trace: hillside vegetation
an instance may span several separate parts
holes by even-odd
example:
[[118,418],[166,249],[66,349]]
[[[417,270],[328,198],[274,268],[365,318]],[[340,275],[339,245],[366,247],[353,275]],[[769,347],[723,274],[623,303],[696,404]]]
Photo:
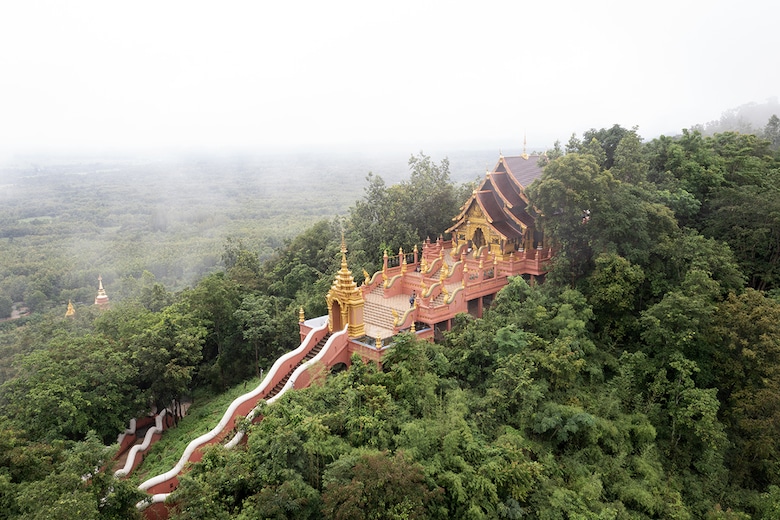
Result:
[[[589,132],[549,151],[544,176],[527,191],[557,256],[544,284],[531,286],[517,277],[501,292],[482,320],[463,315],[441,344],[432,345],[401,335],[379,370],[356,359],[352,367],[265,408],[245,447],[230,451],[215,447],[185,476],[173,497],[176,518],[437,518],[772,519],[780,513],[780,439],[780,303],[777,299],[780,244],[780,158],[770,142],[754,135],[727,132],[707,137],[694,130],[644,143],[636,132],[617,126]],[[452,182],[448,161],[435,162],[422,154],[411,157],[409,179],[388,186],[379,175],[369,175],[364,193],[344,218],[320,220],[264,261],[256,247],[236,239],[225,242],[218,267],[184,292],[171,293],[150,278],[109,312],[81,310],[76,320],[41,318],[15,332],[9,344],[19,353],[15,376],[3,385],[0,478],[4,516],[11,518],[130,518],[135,514],[133,485],[101,476],[84,482],[80,476],[100,466],[99,438],[109,442],[125,418],[151,401],[162,405],[198,386],[219,390],[256,373],[295,342],[298,306],[309,316],[324,314],[324,296],[338,267],[341,229],[345,229],[352,272],[371,271],[383,249],[408,248],[445,228],[471,188]]]

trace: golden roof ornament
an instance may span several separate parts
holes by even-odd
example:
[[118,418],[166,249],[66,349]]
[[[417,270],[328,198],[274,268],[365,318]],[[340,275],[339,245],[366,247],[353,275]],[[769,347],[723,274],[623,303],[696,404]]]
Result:
[[304,308],[301,306],[299,309],[299,323],[304,323],[305,319]]

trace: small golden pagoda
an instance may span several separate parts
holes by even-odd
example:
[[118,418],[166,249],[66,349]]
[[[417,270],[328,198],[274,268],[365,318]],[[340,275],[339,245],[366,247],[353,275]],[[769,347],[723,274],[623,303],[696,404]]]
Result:
[[365,336],[365,326],[363,318],[364,300],[362,293],[354,280],[351,272],[348,267],[346,256],[347,250],[345,240],[342,233],[341,253],[342,253],[341,267],[335,278],[333,283],[326,296],[326,300],[328,308],[328,327],[330,332],[339,331],[348,326],[348,337],[353,338]]
[[98,293],[95,299],[94,304],[102,308],[107,308],[109,305],[109,298],[106,293],[103,287],[102,280],[102,276],[100,275],[98,276],[99,286]]
[[65,315],[67,317],[75,317],[76,312],[71,300],[69,299],[68,305],[67,308]]

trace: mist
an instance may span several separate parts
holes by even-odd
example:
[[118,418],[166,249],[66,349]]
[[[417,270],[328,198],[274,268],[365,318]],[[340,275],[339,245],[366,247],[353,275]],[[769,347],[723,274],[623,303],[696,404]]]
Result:
[[529,145],[540,149],[575,132],[618,124],[638,127],[644,137],[678,132],[692,123],[716,120],[724,109],[778,95],[780,69],[767,62],[765,50],[779,47],[780,37],[774,27],[780,7],[773,3],[745,2],[736,7],[727,2],[655,2],[647,5],[597,4],[563,1],[532,5],[514,2],[487,2],[477,7],[441,2],[397,2],[390,6],[369,5],[359,2],[270,4],[239,1],[223,7],[205,2],[134,3],[131,7],[92,1],[65,4],[46,1],[33,3],[11,3],[0,7],[0,44],[11,51],[0,56],[3,78],[0,84],[0,155],[7,157],[34,152],[110,154],[207,151],[281,153],[366,150],[374,153],[455,148],[496,149],[519,145],[526,134]]

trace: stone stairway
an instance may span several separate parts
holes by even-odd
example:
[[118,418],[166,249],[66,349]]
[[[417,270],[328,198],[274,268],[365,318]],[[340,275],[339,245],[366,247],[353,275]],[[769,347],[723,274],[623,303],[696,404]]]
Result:
[[400,318],[409,306],[409,295],[399,295],[387,298],[384,297],[383,288],[378,286],[365,296],[363,315],[364,322],[370,329],[384,337],[392,336],[394,318],[392,314],[392,310],[396,310]]
[[315,357],[322,349],[332,334],[328,333],[308,352],[304,358],[289,370],[289,371],[281,381],[275,385],[265,397],[266,400],[271,398],[278,394],[284,387],[296,369],[303,364]]

